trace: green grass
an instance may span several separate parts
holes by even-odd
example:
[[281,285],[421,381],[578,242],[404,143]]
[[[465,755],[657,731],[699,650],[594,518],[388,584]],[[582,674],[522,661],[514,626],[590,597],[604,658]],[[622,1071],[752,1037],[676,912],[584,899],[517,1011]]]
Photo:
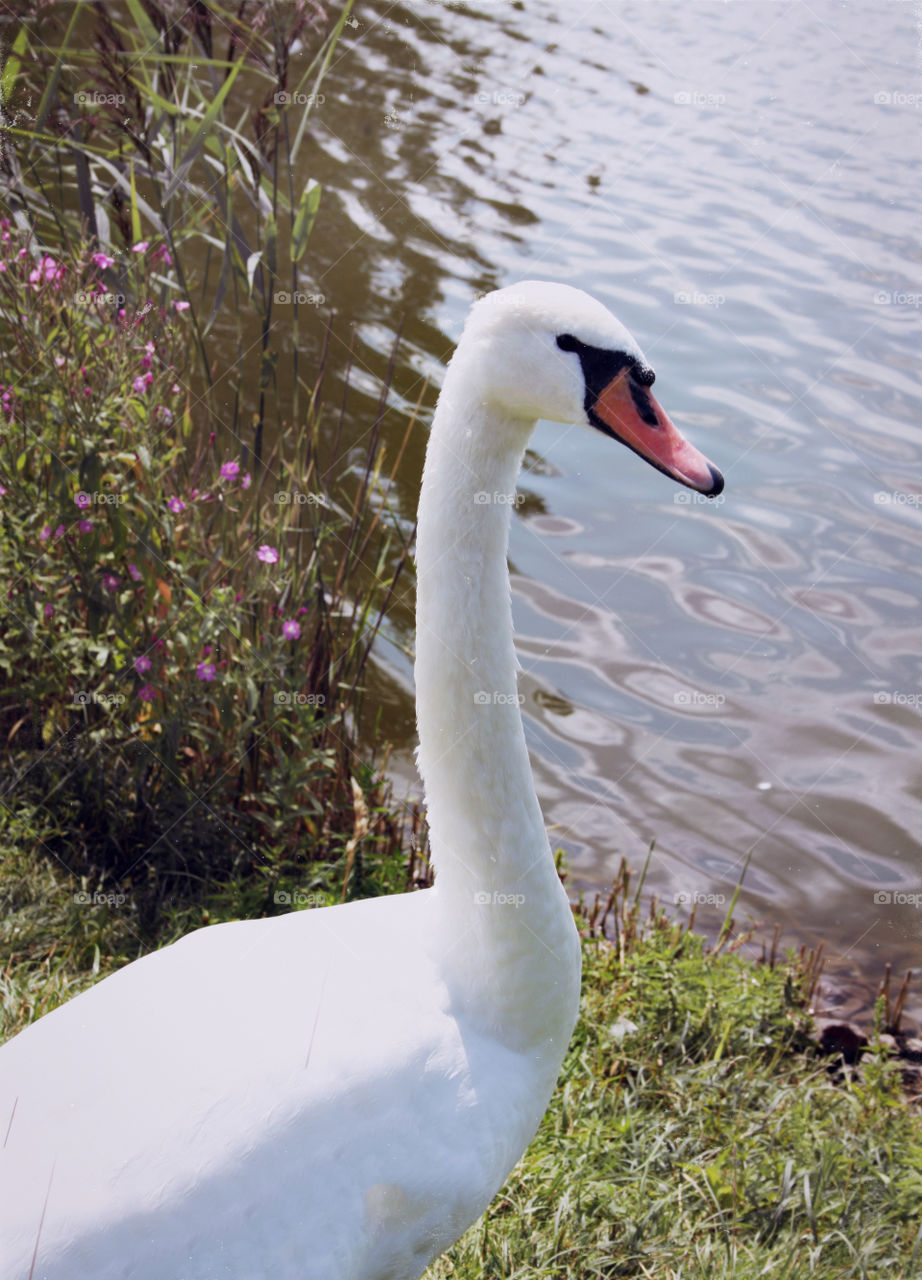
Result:
[[807,997],[816,974],[793,957],[776,967],[755,963],[737,950],[708,950],[704,940],[659,914],[640,925],[635,907],[620,908],[628,927],[615,947],[599,937],[585,939],[582,1012],[556,1095],[534,1142],[485,1216],[427,1274],[426,1280],[588,1280],[595,1277],[654,1277],[658,1280],[798,1280],[802,1277],[917,1279],[922,1273],[922,1121],[902,1093],[899,1069],[882,1054],[868,1054],[859,1072],[835,1078],[808,1039]]

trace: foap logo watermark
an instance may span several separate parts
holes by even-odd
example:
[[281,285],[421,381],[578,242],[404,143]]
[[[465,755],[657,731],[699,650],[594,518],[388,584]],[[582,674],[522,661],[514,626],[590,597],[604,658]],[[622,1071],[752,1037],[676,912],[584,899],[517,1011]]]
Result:
[[293,92],[279,91],[274,94],[273,99],[274,104],[280,106],[294,105],[299,106],[322,106],[325,101],[325,95],[318,93],[307,94],[300,92]]
[[722,93],[707,92],[699,90],[678,91],[674,96],[674,103],[678,105],[713,108],[720,107],[726,103],[726,96]]
[[126,95],[114,93],[104,93],[97,91],[80,91],[73,95],[73,102],[78,105],[97,106],[124,106],[126,102]]
[[126,303],[126,296],[120,293],[91,291],[77,291],[73,296],[75,305],[82,306],[113,306],[124,307]]
[[889,690],[879,690],[874,693],[873,701],[877,705],[893,705],[909,707],[917,710],[922,708],[922,693],[916,692],[908,692]]
[[917,507],[922,506],[922,494],[899,491],[888,492],[880,491],[874,494],[874,505],[887,505]]
[[524,104],[526,97],[524,93],[507,90],[495,90],[491,92],[480,92],[476,98],[478,104],[518,108]]
[[514,492],[497,492],[479,491],[474,494],[473,501],[475,505],[507,505],[517,507],[523,504],[525,500],[524,495]]
[[913,892],[883,890],[874,892],[873,899],[875,905],[909,905],[918,909],[922,907],[922,892]]
[[324,706],[326,701],[325,694],[307,694],[293,690],[276,690],[272,701],[278,706]]
[[517,908],[525,904],[526,898],[524,894],[495,891],[490,892],[486,891],[474,891],[473,900],[476,905],[511,906]]
[[685,689],[674,692],[673,701],[676,706],[707,707],[722,707],[726,701],[725,695],[718,693],[706,693],[698,690]]
[[274,303],[281,306],[288,305],[322,306],[327,301],[323,293],[292,292],[281,290],[273,294]]
[[493,691],[476,691],[473,696],[473,703],[478,706],[495,705],[511,705],[520,706],[525,702],[524,695],[517,693],[512,694]]
[[326,495],[294,490],[278,491],[273,494],[273,502],[277,505],[307,505],[330,506]]
[[278,890],[273,894],[273,900],[276,905],[295,907],[322,907],[327,905],[327,900],[322,894],[308,893],[295,890],[290,891]]
[[686,489],[682,489],[673,494],[673,505],[721,505],[726,499],[724,494],[710,496]]
[[80,490],[74,494],[74,504],[81,510],[85,510],[95,505],[106,505],[115,506],[120,505],[126,501],[126,495],[110,491],[95,491],[91,492]]
[[922,93],[915,92],[909,93],[901,91],[892,91],[880,90],[874,94],[873,100],[876,105],[897,106],[906,106],[917,108],[922,104]]
[[902,290],[880,290],[874,293],[874,304],[879,305],[891,305],[907,307],[918,309],[922,304],[922,293]]
[[716,307],[723,305],[726,301],[726,296],[719,293],[708,293],[695,290],[691,291],[679,291],[674,294],[674,303],[681,305],[690,305]]
[[73,694],[72,703],[76,706],[87,706],[93,704],[108,706],[122,706],[126,700],[125,695],[117,693],[103,693],[80,690]]
[[726,896],[721,893],[703,893],[696,891],[677,891],[674,895],[674,905],[703,905],[721,907],[726,904]]
[[106,906],[121,907],[127,903],[128,899],[127,894],[112,892],[104,893],[100,891],[78,891],[73,894],[73,900],[76,905]]

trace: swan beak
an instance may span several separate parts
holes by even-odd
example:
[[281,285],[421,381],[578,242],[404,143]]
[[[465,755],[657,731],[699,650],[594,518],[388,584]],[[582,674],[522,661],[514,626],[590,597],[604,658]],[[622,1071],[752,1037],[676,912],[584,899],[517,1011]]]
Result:
[[624,369],[603,388],[588,411],[590,422],[604,433],[625,444],[659,470],[684,485],[709,497],[717,496],[723,490],[724,480],[720,471],[698,450],[676,428],[650,391],[629,369]]

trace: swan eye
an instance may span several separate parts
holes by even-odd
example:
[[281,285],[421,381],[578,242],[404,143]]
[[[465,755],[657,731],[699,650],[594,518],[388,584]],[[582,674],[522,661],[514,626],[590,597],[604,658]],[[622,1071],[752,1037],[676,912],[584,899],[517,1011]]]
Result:
[[583,342],[568,332],[556,338],[557,346],[562,350],[576,353],[579,359],[586,389],[586,404],[588,408],[608,385],[626,369],[633,371],[637,366],[636,358],[622,351],[596,347]]
[[632,380],[644,387],[649,387],[653,385],[655,381],[655,372],[648,366],[635,362],[630,371],[630,376]]

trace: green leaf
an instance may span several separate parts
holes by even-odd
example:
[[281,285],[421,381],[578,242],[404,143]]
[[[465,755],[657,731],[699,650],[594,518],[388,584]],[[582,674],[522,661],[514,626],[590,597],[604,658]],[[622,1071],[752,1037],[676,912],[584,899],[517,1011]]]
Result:
[[133,159],[130,163],[130,203],[132,234],[132,241],[134,245],[141,240],[141,224],[137,196],[134,165]]
[[5,61],[0,78],[0,99],[4,103],[8,102],[16,82],[21,64],[21,59],[26,50],[28,34],[27,28],[24,24],[20,29],[12,45],[11,50]]
[[291,236],[290,255],[292,264],[299,262],[303,255],[317,214],[322,190],[320,184],[312,180],[305,189],[301,197]]
[[140,0],[127,0],[127,4],[133,19],[143,39],[147,44],[147,48],[143,52],[147,53],[156,52],[160,43],[160,35],[156,28],[151,21]]

